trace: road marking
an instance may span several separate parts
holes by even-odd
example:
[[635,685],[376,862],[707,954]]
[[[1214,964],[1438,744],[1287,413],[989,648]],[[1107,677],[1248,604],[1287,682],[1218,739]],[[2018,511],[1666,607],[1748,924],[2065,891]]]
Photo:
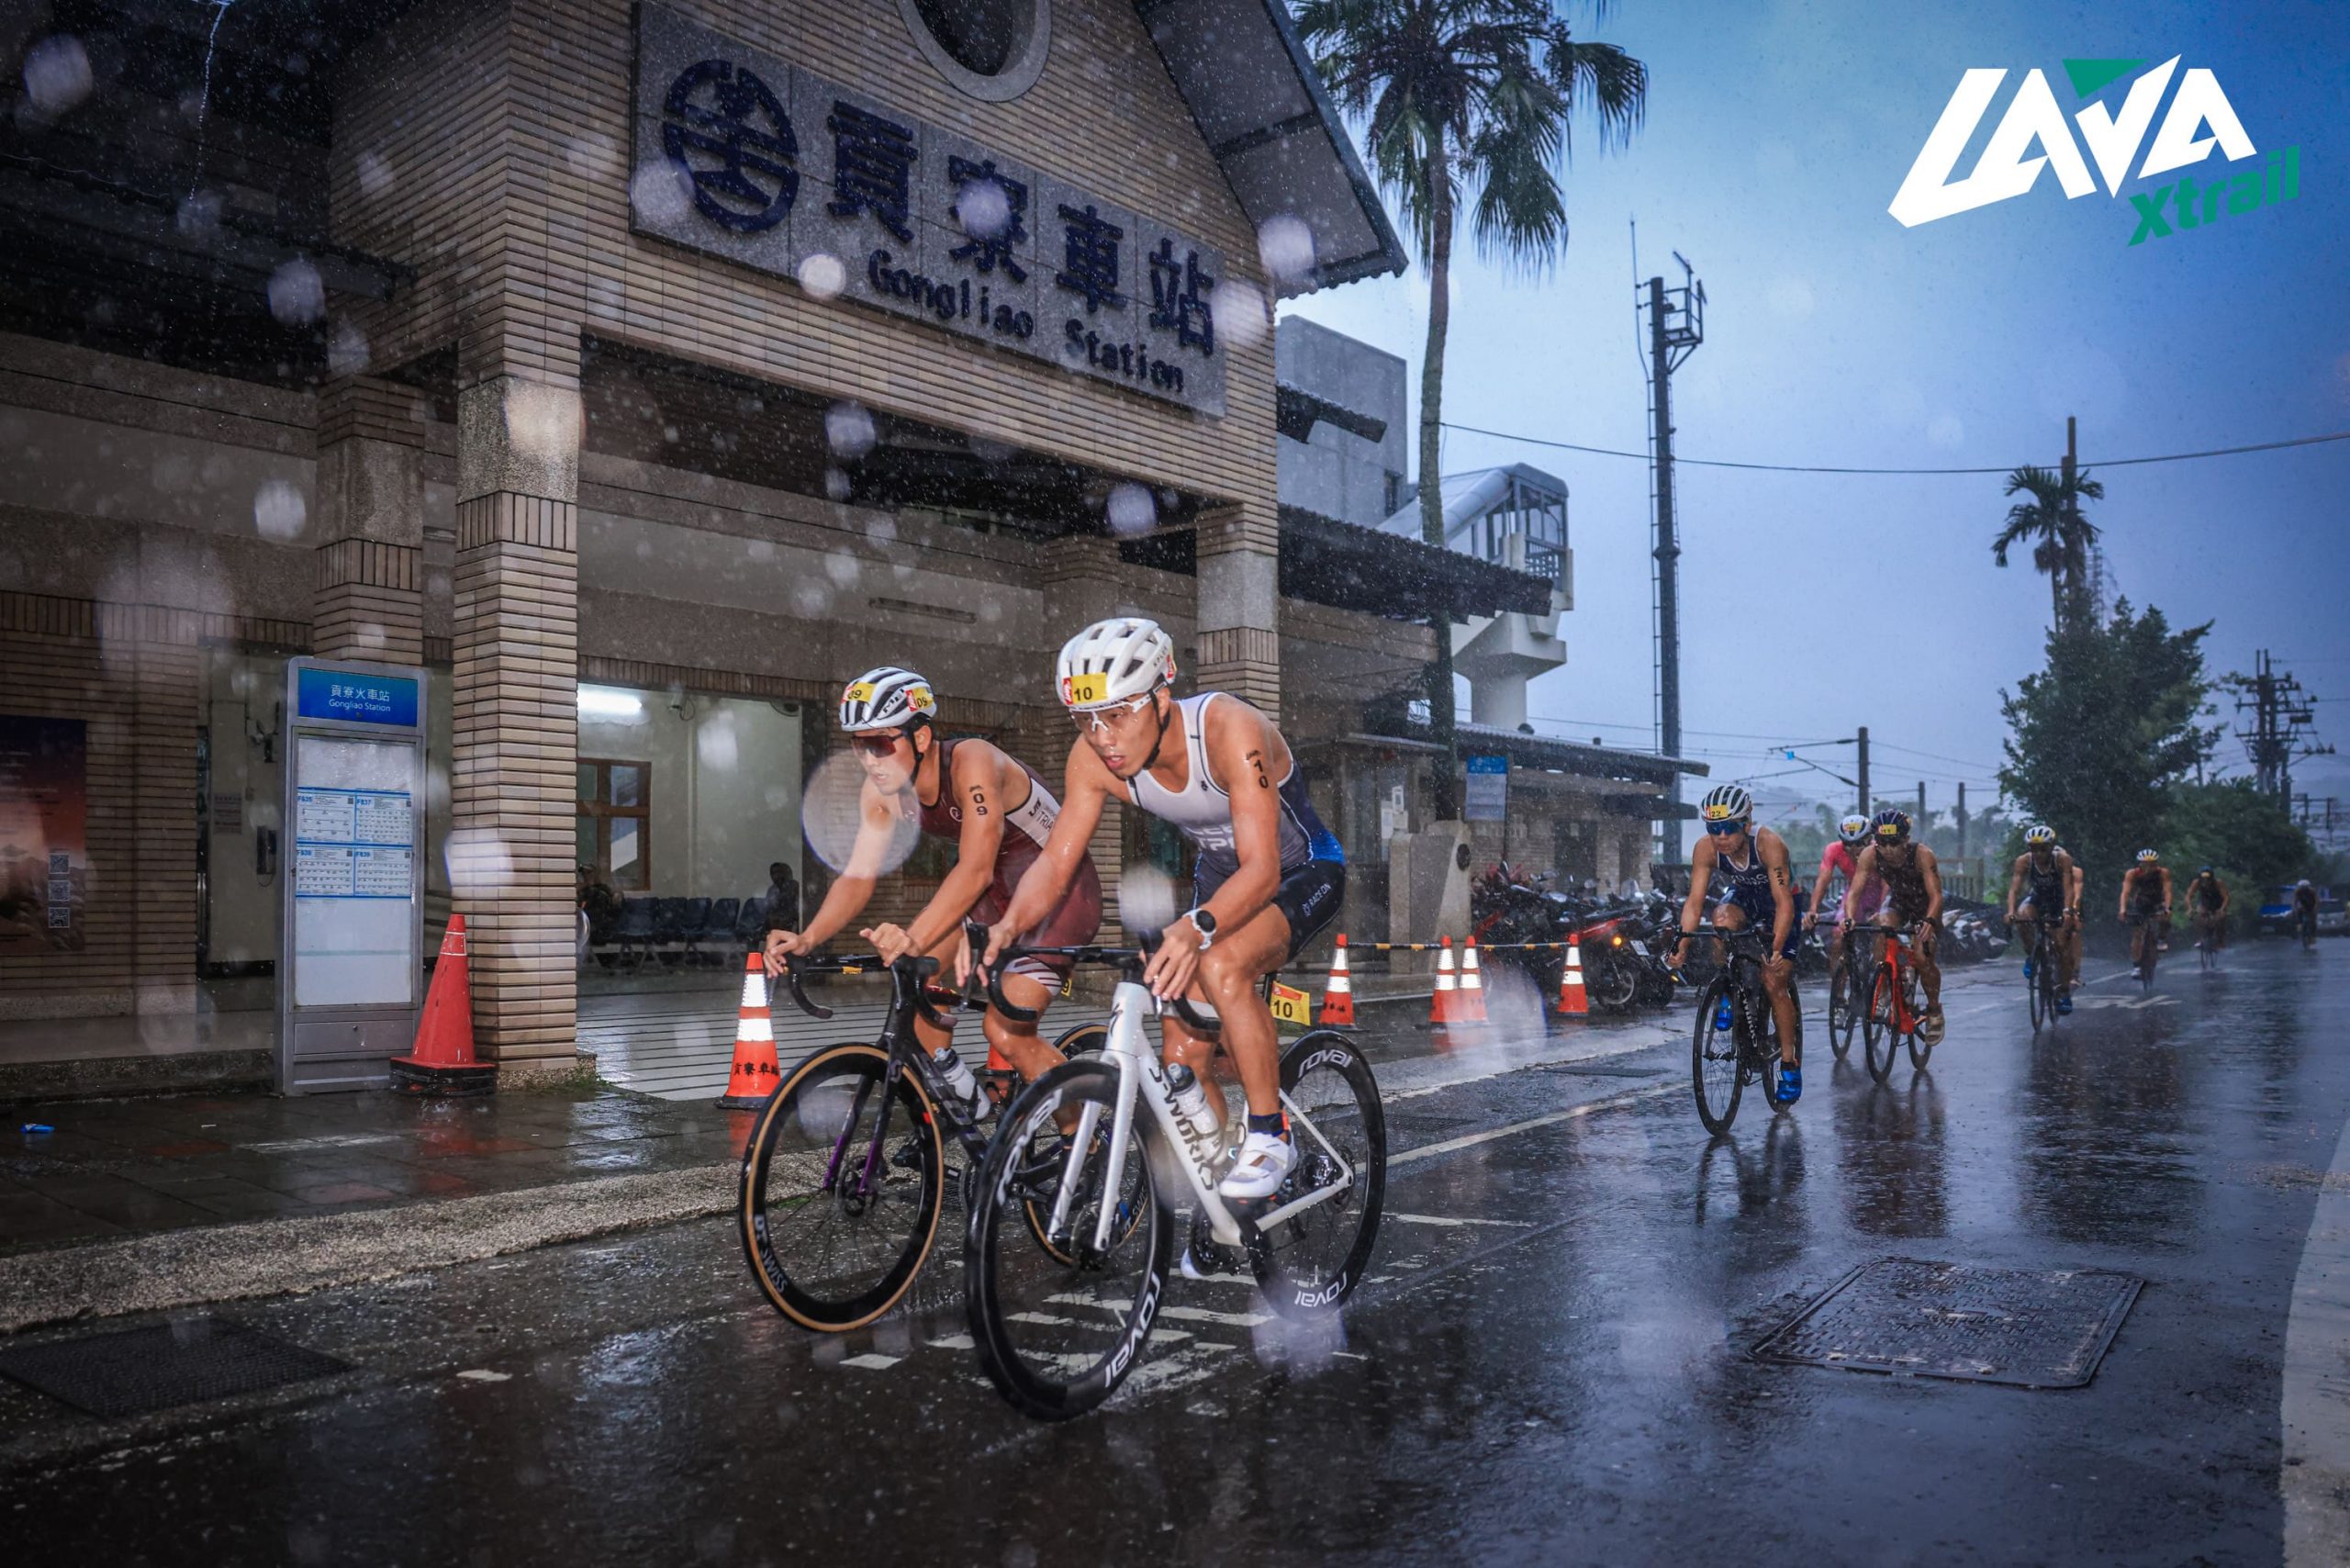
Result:
[[842,1359],[838,1365],[845,1367],[879,1371],[894,1366],[903,1358],[869,1352]]
[[975,1350],[975,1342],[970,1336],[959,1334],[932,1339],[926,1342],[930,1347],[957,1351],[969,1351]]
[[1495,1128],[1405,1150],[1388,1157],[1389,1169],[1503,1138],[1590,1114],[1595,1112],[1642,1099],[1685,1092],[1684,1084],[1667,1083],[1637,1090]]
[[1521,1228],[1530,1228],[1532,1222],[1457,1216],[1446,1216],[1402,1213],[1390,1211],[1384,1215],[1389,1220],[1404,1223],[1451,1227],[1469,1226],[1482,1226]]
[[1158,1316],[1163,1319],[1211,1323],[1232,1327],[1253,1328],[1270,1320],[1270,1315],[1263,1313],[1225,1313],[1202,1308],[1166,1305],[1159,1309]]
[[511,1374],[486,1369],[468,1369],[458,1372],[456,1376],[460,1379],[490,1383],[501,1383],[511,1380]]

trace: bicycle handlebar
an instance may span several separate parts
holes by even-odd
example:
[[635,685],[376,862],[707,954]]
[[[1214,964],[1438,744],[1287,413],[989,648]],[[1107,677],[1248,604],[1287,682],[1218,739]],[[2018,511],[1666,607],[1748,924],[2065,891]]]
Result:
[[[996,963],[985,972],[989,1004],[1012,1022],[1032,1025],[1041,1017],[1041,1010],[1023,1008],[1010,1002],[1002,990],[1002,980],[1009,966],[1023,957],[1062,958],[1072,963],[1114,965],[1131,978],[1139,978],[1140,969],[1155,949],[1156,943],[1129,948],[1091,944],[1058,946],[1012,945],[998,954]],[[1187,1027],[1205,1036],[1220,1032],[1221,1021],[1199,1014],[1185,997],[1163,999]],[[971,921],[966,926],[975,974],[986,945],[987,927]]]
[[845,955],[786,955],[786,977],[792,1000],[806,1014],[820,1020],[830,1020],[834,1011],[809,999],[801,982],[806,974],[859,974],[887,968],[900,994],[892,1003],[910,995],[914,1010],[934,1025],[952,1032],[952,1022],[930,1004],[920,983],[936,974],[942,966],[936,958],[907,956],[886,967],[877,953]]

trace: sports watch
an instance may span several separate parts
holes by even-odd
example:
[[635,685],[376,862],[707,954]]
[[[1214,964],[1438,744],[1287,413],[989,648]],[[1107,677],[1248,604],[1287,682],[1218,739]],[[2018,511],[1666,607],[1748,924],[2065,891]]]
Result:
[[1211,946],[1217,931],[1218,924],[1215,917],[1204,908],[1196,908],[1187,913],[1187,917],[1200,935],[1199,950],[1203,951]]

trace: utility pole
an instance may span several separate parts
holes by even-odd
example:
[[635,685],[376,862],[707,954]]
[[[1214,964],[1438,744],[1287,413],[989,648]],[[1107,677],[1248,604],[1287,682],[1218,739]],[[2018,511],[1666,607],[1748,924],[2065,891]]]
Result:
[[[2066,485],[2065,506],[2069,536],[2077,536],[2077,504],[2070,487],[2076,471],[2076,418],[2067,415],[2066,447],[2061,468],[2061,476]],[[2070,608],[2079,586],[2067,582],[2058,595],[2060,616]],[[2063,573],[2063,564],[2060,556],[2057,571]]]
[[1859,814],[1865,816],[1873,815],[1873,800],[1870,782],[1870,746],[1868,726],[1863,725],[1856,730],[1857,756],[1857,788]]
[[[1650,331],[1653,450],[1655,615],[1659,751],[1675,758],[1682,754],[1680,675],[1678,659],[1677,543],[1672,448],[1671,375],[1702,341],[1705,293],[1686,261],[1675,252],[1684,270],[1684,286],[1669,291],[1661,276],[1650,278],[1645,286]],[[1675,772],[1667,787],[1665,810],[1672,814],[1660,839],[1670,860],[1679,860],[1682,830],[1678,812],[1681,801],[1680,776]]]
[[1963,863],[1967,854],[1968,815],[1966,801],[1966,783],[1962,780],[1956,784],[1956,803],[1954,815],[1956,834],[1956,858]]
[[2250,725],[2236,732],[2255,769],[2257,790],[2284,803],[2289,817],[2291,807],[2291,764],[2300,758],[2332,754],[2333,748],[2307,738],[2316,723],[2313,708],[2294,676],[2276,671],[2271,655],[2265,649],[2257,652],[2254,675],[2231,678],[2238,692],[2238,715],[2250,714]]
[[1917,800],[1915,820],[1917,834],[1921,841],[1925,835],[1928,821],[1926,781],[1919,780],[1917,786]]

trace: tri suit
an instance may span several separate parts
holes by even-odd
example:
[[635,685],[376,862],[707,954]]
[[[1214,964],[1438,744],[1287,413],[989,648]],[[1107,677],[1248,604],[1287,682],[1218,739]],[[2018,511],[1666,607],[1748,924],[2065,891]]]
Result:
[[[1181,793],[1169,791],[1145,768],[1128,785],[1134,804],[1177,827],[1196,848],[1194,909],[1205,904],[1239,868],[1229,792],[1215,782],[1209,767],[1203,732],[1207,705],[1226,694],[1202,692],[1175,702],[1187,751],[1189,784]],[[1290,925],[1289,958],[1293,957],[1336,917],[1344,896],[1346,863],[1342,846],[1317,817],[1292,755],[1290,772],[1278,783],[1280,883],[1271,902]]]
[[[1724,887],[1718,902],[1738,907],[1746,914],[1750,926],[1768,932],[1776,921],[1776,901],[1772,890],[1770,871],[1761,859],[1759,844],[1750,834],[1747,859],[1743,865],[1731,861],[1726,853],[1717,850],[1716,873]],[[1800,924],[1792,923],[1779,957],[1793,958],[1799,944]]]
[[1829,845],[1821,859],[1818,880],[1823,883],[1832,875],[1841,874],[1846,882],[1845,905],[1839,918],[1847,923],[1863,923],[1872,919],[1882,901],[1882,889],[1873,884],[1861,898],[1855,900],[1850,891],[1857,868],[1857,856],[1841,840]]
[[[969,917],[990,924],[1002,916],[1022,877],[1039,856],[1060,812],[1058,801],[1036,772],[1021,763],[1029,786],[1025,799],[1016,806],[993,805],[1003,813],[1003,830],[987,889]],[[1098,873],[1090,855],[1081,857],[1077,874],[1058,906],[1036,928],[1015,938],[1022,945],[1058,946],[1079,946],[1093,942],[1100,927],[1104,904]],[[966,737],[952,737],[939,743],[940,801],[923,803],[915,789],[912,816],[922,834],[959,843],[964,806],[953,784],[953,753]],[[1028,955],[1009,965],[1006,970],[1057,988],[1072,967],[1067,959]]]
[[2066,854],[2059,848],[2052,850],[2048,867],[2044,869],[2027,854],[2025,895],[2017,907],[2019,919],[2039,919],[2044,911],[2050,918],[2061,918],[2068,906],[2069,869],[2057,857]]

